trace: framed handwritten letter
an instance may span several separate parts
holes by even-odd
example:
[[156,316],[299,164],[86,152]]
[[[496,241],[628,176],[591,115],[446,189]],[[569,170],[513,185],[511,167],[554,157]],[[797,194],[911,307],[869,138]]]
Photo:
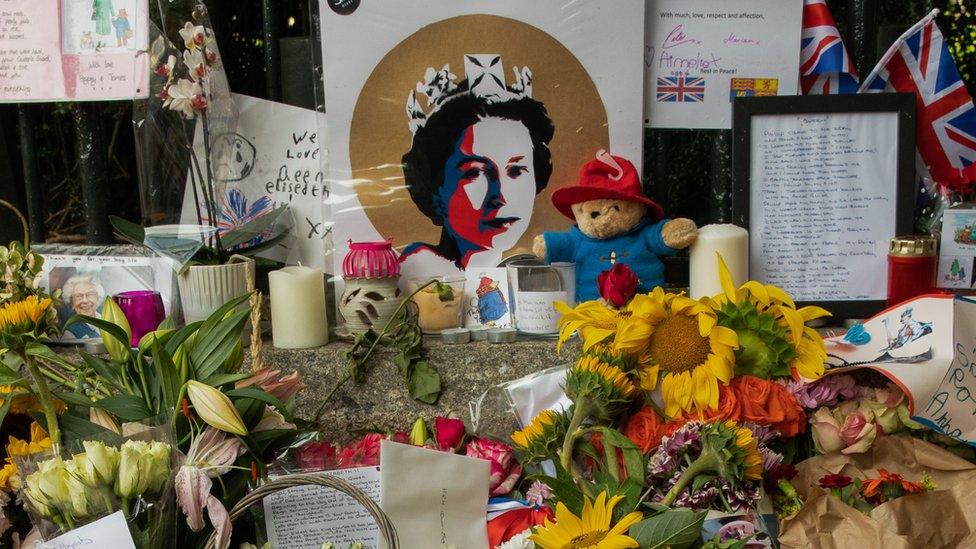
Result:
[[839,317],[867,317],[884,308],[887,289],[887,249],[892,236],[911,233],[914,205],[915,121],[913,94],[860,95],[739,98],[734,101],[733,148],[734,193],[732,197],[734,222],[750,230],[750,278],[784,288],[799,302],[822,305]]
[[645,126],[658,128],[729,129],[731,125],[731,100],[740,96],[785,96],[798,94],[799,67],[803,0],[647,0],[645,44]]

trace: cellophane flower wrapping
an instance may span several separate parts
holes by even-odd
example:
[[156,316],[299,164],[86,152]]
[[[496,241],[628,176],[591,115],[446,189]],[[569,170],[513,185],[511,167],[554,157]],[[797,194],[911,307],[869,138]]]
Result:
[[175,535],[175,509],[173,493],[174,450],[175,446],[169,426],[149,426],[138,424],[126,424],[124,437],[108,432],[81,440],[65,440],[58,455],[50,451],[16,459],[19,475],[17,488],[32,522],[46,541],[122,510],[136,546],[140,549],[152,549],[170,546]]

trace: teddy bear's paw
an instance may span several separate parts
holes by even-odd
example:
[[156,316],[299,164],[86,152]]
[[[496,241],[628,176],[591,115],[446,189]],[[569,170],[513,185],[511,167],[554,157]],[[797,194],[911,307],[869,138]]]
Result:
[[686,218],[676,218],[665,224],[662,229],[662,237],[665,244],[674,249],[681,249],[686,248],[696,241],[698,233],[698,229],[694,221]]
[[533,241],[532,250],[533,254],[542,259],[545,260],[547,250],[544,235],[537,235]]

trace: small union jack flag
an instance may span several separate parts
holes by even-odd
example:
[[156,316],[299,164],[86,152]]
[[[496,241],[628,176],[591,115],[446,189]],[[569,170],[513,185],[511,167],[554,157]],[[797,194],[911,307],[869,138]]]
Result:
[[917,23],[895,42],[861,86],[860,93],[893,91],[914,93],[916,97],[916,144],[921,162],[917,163],[921,177],[927,176],[943,186],[956,187],[976,179],[976,109],[934,18],[937,12],[933,12]]
[[818,94],[856,93],[858,86],[858,76],[851,59],[847,52],[825,0],[805,0],[803,10],[801,44],[801,65],[800,69],[802,90],[805,95]]
[[705,79],[701,77],[691,77],[683,75],[678,76],[662,77],[658,77],[657,82],[657,102],[703,102],[705,93]]

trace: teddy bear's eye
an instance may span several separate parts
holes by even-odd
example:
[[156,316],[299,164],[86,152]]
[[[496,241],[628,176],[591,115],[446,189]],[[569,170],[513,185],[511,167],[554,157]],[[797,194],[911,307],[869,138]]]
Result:
[[611,206],[612,209],[618,211],[619,213],[620,209],[620,206],[615,204]]

